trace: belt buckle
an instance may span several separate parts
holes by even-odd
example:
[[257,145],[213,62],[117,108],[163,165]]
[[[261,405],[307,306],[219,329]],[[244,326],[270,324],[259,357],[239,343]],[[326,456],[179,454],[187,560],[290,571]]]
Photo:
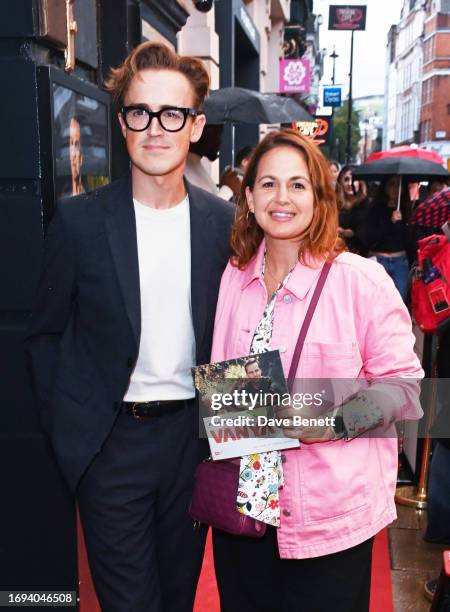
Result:
[[143,420],[145,417],[136,414],[136,407],[143,402],[133,402],[133,404],[131,410],[132,415],[135,419],[139,420]]

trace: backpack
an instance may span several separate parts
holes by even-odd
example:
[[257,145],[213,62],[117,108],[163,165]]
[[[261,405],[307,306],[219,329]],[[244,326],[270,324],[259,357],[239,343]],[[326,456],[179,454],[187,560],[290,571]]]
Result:
[[424,333],[436,333],[438,329],[445,321],[450,320],[450,243],[445,235],[433,235],[422,239],[418,241],[417,266],[414,272],[411,290],[412,311],[414,319]]

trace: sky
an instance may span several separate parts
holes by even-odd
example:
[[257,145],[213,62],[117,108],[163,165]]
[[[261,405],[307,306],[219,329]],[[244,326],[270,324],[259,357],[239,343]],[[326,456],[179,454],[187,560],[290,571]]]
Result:
[[[403,0],[328,0],[314,0],[314,14],[323,14],[323,23],[320,27],[319,33],[320,48],[327,48],[328,55],[332,53],[334,44],[339,56],[336,60],[336,74],[335,83],[343,85],[343,97],[348,94],[348,76],[350,65],[350,45],[351,31],[340,32],[328,30],[328,23],[329,5],[367,5],[366,31],[354,32],[353,77],[353,98],[384,93],[384,79],[386,56],[387,35],[391,26],[399,21]],[[322,84],[330,84],[332,73],[332,60],[326,55],[324,63],[324,75],[322,79]]]

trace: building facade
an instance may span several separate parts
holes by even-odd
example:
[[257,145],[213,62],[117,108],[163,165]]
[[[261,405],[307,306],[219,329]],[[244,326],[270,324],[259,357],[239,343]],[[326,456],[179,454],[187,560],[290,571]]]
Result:
[[396,57],[397,26],[393,25],[390,29],[388,35],[387,51],[386,56],[385,79],[384,109],[383,116],[383,149],[387,149],[395,145],[396,116],[397,94],[397,80]]
[[383,119],[384,99],[384,95],[368,95],[370,96],[359,97],[354,99],[354,108],[359,114],[359,125],[361,137],[358,145],[357,162],[362,163],[374,152],[381,149],[383,137]]
[[389,146],[419,142],[419,132],[421,97],[422,68],[423,58],[423,32],[425,17],[425,11],[421,0],[405,0],[402,8],[400,22],[390,30],[388,39],[385,101],[386,111],[384,121],[385,143]]
[[435,150],[446,160],[450,160],[450,0],[428,0],[426,4],[426,14],[424,36],[424,48],[422,93],[420,123],[420,140],[421,146]]

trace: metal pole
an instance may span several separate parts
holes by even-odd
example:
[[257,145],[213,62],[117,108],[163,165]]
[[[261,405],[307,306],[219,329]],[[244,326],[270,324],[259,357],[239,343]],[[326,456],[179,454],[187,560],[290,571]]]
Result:
[[332,83],[334,86],[335,82],[335,63],[338,56],[339,58],[339,56],[335,51],[335,46],[333,49],[333,53],[329,56],[331,57],[333,62],[332,77]]
[[347,131],[347,139],[346,160],[346,164],[349,164],[351,160],[351,142],[352,120],[352,82],[353,60],[353,50],[354,32],[352,29],[351,34],[351,42],[350,61],[349,84],[348,114]]
[[[335,136],[334,131],[334,107],[332,107],[331,119],[330,140],[330,157],[333,158],[334,152],[334,140]],[[332,73],[332,85],[335,85],[335,65],[338,54],[337,55],[334,46],[333,52],[330,56],[332,59],[333,64]]]

